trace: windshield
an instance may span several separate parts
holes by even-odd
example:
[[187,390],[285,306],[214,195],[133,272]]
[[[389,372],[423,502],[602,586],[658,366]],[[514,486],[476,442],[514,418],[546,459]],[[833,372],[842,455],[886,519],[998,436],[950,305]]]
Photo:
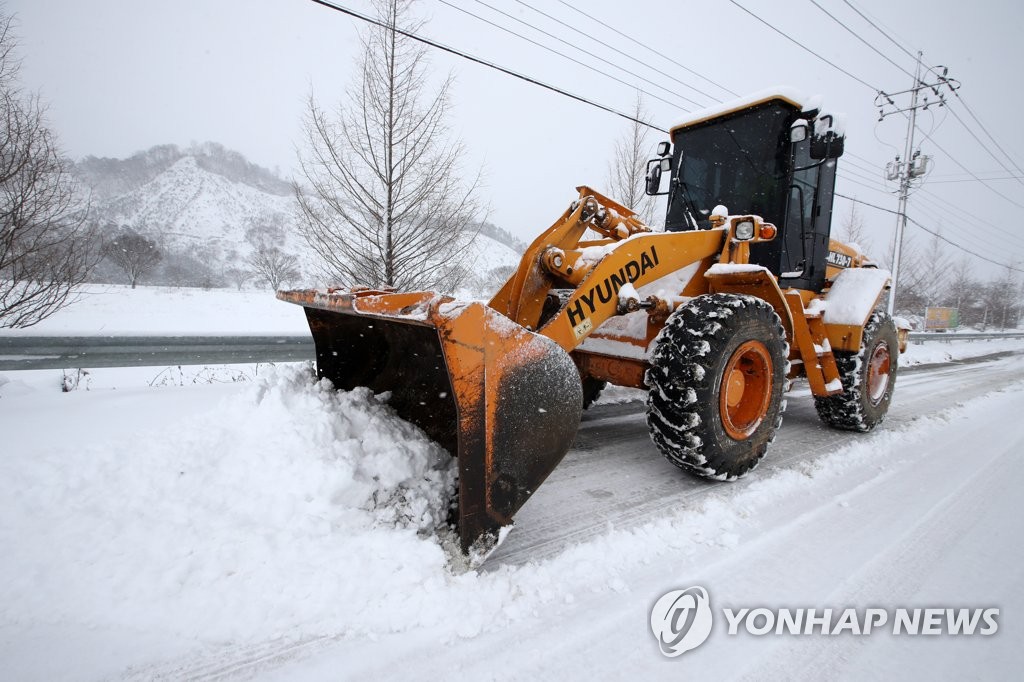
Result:
[[708,219],[714,206],[725,205],[731,214],[757,213],[766,220],[781,225],[785,207],[785,185],[789,156],[788,134],[791,112],[778,103],[769,103],[722,120],[717,120],[677,132],[674,141],[674,165],[677,171],[671,190],[666,225],[669,230],[694,229],[687,215],[691,213],[701,229],[709,227]]

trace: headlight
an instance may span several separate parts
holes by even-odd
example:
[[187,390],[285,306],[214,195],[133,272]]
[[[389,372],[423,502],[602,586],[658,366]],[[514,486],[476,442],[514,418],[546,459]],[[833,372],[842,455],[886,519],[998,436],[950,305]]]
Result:
[[749,240],[753,238],[755,229],[754,221],[750,220],[746,220],[736,223],[734,230],[734,238],[738,240]]

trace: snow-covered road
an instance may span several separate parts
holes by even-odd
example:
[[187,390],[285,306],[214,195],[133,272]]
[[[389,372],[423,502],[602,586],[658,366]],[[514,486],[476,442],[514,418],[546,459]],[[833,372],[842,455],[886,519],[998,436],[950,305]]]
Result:
[[[773,472],[800,467],[864,438],[850,433],[829,429],[819,421],[806,385],[789,393],[784,426],[755,474],[733,483],[713,483],[683,474],[659,454],[648,435],[641,402],[598,406],[586,414],[572,451],[516,517],[517,527],[484,568],[535,561],[563,551],[567,540],[579,542],[604,533],[608,526],[627,528],[653,520],[710,493],[737,492]],[[1021,374],[1012,372],[992,378],[989,367],[970,362],[901,372],[898,383],[898,396],[884,424],[886,430],[909,428],[917,419],[1024,379]]]
[[[711,484],[689,478],[660,457],[648,439],[641,409],[635,404],[598,406],[585,420],[573,450],[517,517],[518,525],[481,573],[452,574],[434,543],[362,515],[342,499],[316,500],[317,481],[293,482],[303,467],[330,475],[317,453],[333,441],[330,409],[374,414],[372,402],[335,399],[297,388],[295,375],[269,380],[261,389],[238,385],[45,395],[26,390],[0,410],[2,441],[18,450],[6,456],[0,538],[11,550],[0,561],[0,677],[7,679],[169,678],[174,679],[664,679],[730,677],[922,678],[1014,677],[1023,663],[1021,616],[1024,609],[1024,522],[1016,508],[1024,480],[1019,461],[1024,446],[1024,356],[901,372],[890,418],[871,435],[840,433],[821,427],[805,390],[791,393],[782,431],[760,468],[737,484]],[[728,635],[721,608],[1000,608],[999,630],[994,636],[906,636],[879,630],[869,636]],[[647,624],[651,606],[665,591],[696,585],[707,588],[717,620],[705,644],[673,660],[662,656]],[[228,464],[204,469],[199,480],[162,487],[155,455],[174,452],[183,472],[209,458]],[[262,471],[237,488],[227,484],[248,459]],[[110,551],[94,551],[73,533],[98,533]],[[152,444],[183,429],[199,432],[164,449]],[[130,477],[119,471],[133,454],[146,460]],[[289,419],[296,429],[262,446]],[[274,497],[275,488],[294,489],[302,499]],[[101,452],[112,453],[94,470],[85,465]],[[112,522],[112,510],[143,519]],[[343,448],[331,456],[346,463],[351,451]],[[36,504],[18,491],[32,485]],[[334,494],[355,492],[336,481]],[[410,436],[412,452],[429,457]],[[28,457],[40,466],[16,469]],[[181,551],[164,544],[195,543]],[[17,392],[0,386],[0,399]],[[275,470],[274,452],[286,455]]]

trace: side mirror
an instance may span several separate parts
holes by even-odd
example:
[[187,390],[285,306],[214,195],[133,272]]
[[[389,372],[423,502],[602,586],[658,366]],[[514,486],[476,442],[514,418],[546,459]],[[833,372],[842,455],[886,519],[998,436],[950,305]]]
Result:
[[658,142],[657,149],[657,155],[660,157],[664,157],[669,155],[671,147],[670,143],[666,141]]
[[845,138],[830,131],[820,136],[815,135],[812,139],[810,149],[810,157],[815,160],[839,158],[843,154]]
[[661,158],[659,159],[651,159],[648,163],[645,193],[650,196],[657,196],[665,193],[660,191],[662,177],[665,172],[671,172],[672,163],[670,158]]
[[845,137],[842,133],[840,122],[831,114],[823,114],[814,122],[814,133],[811,138],[810,157],[815,160],[839,158],[843,153]]

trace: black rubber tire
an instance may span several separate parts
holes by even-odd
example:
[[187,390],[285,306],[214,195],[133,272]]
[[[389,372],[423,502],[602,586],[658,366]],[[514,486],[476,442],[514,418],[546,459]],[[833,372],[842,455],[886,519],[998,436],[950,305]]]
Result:
[[583,399],[583,409],[587,410],[598,398],[607,385],[606,381],[593,378],[588,376],[582,379]]
[[[860,350],[856,353],[834,352],[844,392],[833,396],[816,397],[814,402],[819,418],[826,424],[834,428],[867,433],[884,420],[891,402],[895,386],[899,349],[897,329],[892,319],[886,313],[876,312],[870,318],[864,329]],[[884,392],[873,399],[868,388],[868,377],[870,366],[865,360],[873,357],[880,345],[885,343],[890,357],[887,383]]]
[[[695,298],[672,314],[657,337],[645,380],[648,387],[647,422],[652,439],[662,453],[675,465],[699,476],[719,480],[731,480],[741,477],[757,465],[781,424],[784,403],[782,396],[787,373],[789,348],[780,318],[770,304],[758,297],[729,294],[711,294]],[[747,437],[738,440],[727,433],[720,410],[723,376],[734,354],[747,342],[758,342],[770,359],[770,396],[762,417]]]

